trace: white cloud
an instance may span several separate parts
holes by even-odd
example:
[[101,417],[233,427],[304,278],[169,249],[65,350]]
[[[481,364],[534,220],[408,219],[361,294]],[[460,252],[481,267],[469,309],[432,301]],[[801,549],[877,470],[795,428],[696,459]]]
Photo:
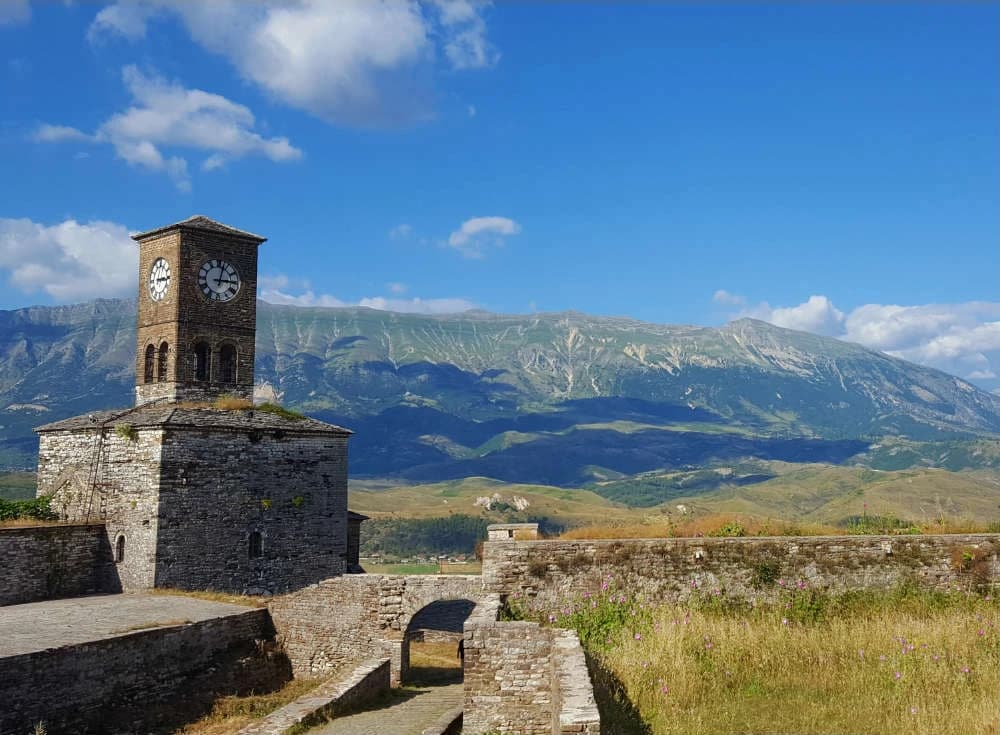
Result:
[[[301,306],[338,307],[360,306],[379,310],[406,313],[434,314],[457,313],[477,308],[476,304],[466,299],[458,298],[440,298],[424,299],[417,297],[406,299],[378,296],[362,298],[355,302],[346,301],[329,294],[316,294],[306,281],[296,282],[284,275],[264,276],[259,279],[259,298],[269,303]],[[390,291],[397,294],[405,292],[406,288],[402,283],[387,284]]]
[[405,293],[408,289],[407,285],[402,283],[396,282],[391,282],[387,284],[388,290],[392,293],[396,294],[400,294]]
[[516,235],[521,232],[521,226],[513,220],[505,217],[493,216],[471,218],[462,223],[459,229],[450,234],[447,243],[450,247],[454,248],[467,257],[483,257],[488,246],[502,246],[505,237]]
[[409,224],[404,223],[397,225],[390,229],[388,234],[390,239],[395,240],[408,239],[413,233],[413,227]]
[[411,0],[392,2],[369,0],[287,0],[265,4],[220,0],[200,4],[186,0],[151,0],[142,3],[118,2],[100,11],[87,33],[93,42],[112,34],[134,42],[147,35],[151,21],[159,15],[178,15],[194,42],[228,60],[242,76],[284,102],[330,122],[364,126],[405,124],[430,117],[432,96],[429,83],[439,48],[454,69],[482,68],[494,64],[499,57],[487,42],[482,3],[453,0],[422,3]]
[[476,117],[477,112],[477,108],[473,105],[467,105],[467,113],[470,118]]
[[71,219],[52,225],[37,224],[29,219],[0,219],[0,270],[6,273],[8,282],[15,288],[26,293],[42,292],[59,302],[77,301],[97,297],[132,296],[136,288],[138,251],[125,226],[112,222],[94,221],[83,224]]
[[206,171],[216,170],[231,160],[250,155],[261,155],[275,162],[297,160],[303,154],[284,137],[265,138],[253,130],[256,121],[250,109],[219,95],[185,87],[157,76],[144,73],[134,66],[125,66],[122,73],[123,80],[133,99],[133,106],[109,117],[92,136],[70,126],[45,124],[36,129],[34,140],[41,142],[86,141],[110,144],[120,158],[133,165],[167,174],[180,190],[190,190],[190,180],[187,160],[179,155],[163,155],[166,147],[209,152],[201,167]]
[[73,127],[58,125],[42,124],[35,132],[32,137],[37,142],[93,141],[93,137]]
[[0,0],[0,26],[7,25],[16,25],[29,22],[31,16],[31,9],[28,0]]
[[[859,306],[845,314],[825,296],[813,295],[804,303],[790,307],[773,307],[766,302],[741,308],[733,317],[754,317],[785,327],[827,335],[866,346],[914,362],[934,367],[970,380],[992,383],[1000,370],[1000,302],[969,302],[954,304],[897,305],[867,304]],[[727,292],[716,292],[716,302],[739,306],[745,303],[741,298]],[[720,300],[719,293],[725,294],[725,301]]]
[[737,306],[745,304],[746,302],[745,298],[739,295],[731,293],[723,289],[718,289],[713,296],[713,301],[716,303],[729,306]]

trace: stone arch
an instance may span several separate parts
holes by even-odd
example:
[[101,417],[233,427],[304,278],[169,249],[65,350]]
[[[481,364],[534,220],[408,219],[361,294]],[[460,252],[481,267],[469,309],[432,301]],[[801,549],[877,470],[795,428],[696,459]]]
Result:
[[209,382],[211,378],[211,348],[209,342],[203,339],[199,339],[194,342],[192,351],[193,359],[193,379],[198,382]]
[[219,346],[218,355],[218,372],[219,382],[226,384],[235,384],[237,380],[237,375],[238,353],[236,345],[230,342],[225,342]]
[[[473,600],[466,598],[434,600],[418,610],[411,618],[403,633],[400,649],[399,673],[401,682],[406,683],[419,674],[444,681],[450,678],[449,673],[444,670],[449,662],[454,663],[455,672],[450,675],[460,682],[462,659],[459,654],[465,620],[470,616],[476,604]],[[443,666],[432,666],[443,670],[432,672],[411,667],[411,646],[414,642],[419,645],[427,644],[436,648],[443,653]]]
[[157,354],[157,382],[166,382],[168,370],[169,352],[169,346],[168,342],[164,341],[160,344]]
[[154,371],[156,359],[156,348],[151,344],[145,348],[144,360],[143,381],[146,385],[154,381]]

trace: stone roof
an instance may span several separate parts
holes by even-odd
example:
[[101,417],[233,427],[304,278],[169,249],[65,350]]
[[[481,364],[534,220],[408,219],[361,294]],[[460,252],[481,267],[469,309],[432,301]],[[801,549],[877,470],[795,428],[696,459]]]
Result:
[[281,430],[291,433],[304,433],[350,435],[351,430],[310,418],[287,418],[273,413],[257,410],[223,410],[212,408],[194,408],[165,404],[157,405],[150,404],[134,408],[93,412],[36,427],[35,432],[77,431],[113,427],[118,424],[128,424],[137,428],[148,427],[186,429],[214,428],[244,431],[255,430]]
[[360,513],[354,511],[348,510],[347,513],[349,521],[357,521],[362,522],[370,519],[370,517]]
[[139,241],[161,233],[176,229],[189,229],[215,232],[253,240],[259,243],[265,242],[267,238],[226,225],[203,215],[195,215],[182,221],[156,228],[152,230],[132,235],[132,239]]

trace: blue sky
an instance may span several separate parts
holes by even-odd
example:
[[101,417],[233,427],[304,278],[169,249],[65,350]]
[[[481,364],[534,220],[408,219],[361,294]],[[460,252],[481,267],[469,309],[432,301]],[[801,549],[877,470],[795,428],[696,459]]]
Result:
[[944,369],[995,389],[1000,368],[1000,3],[623,4],[291,2],[266,6],[217,2],[206,7],[171,0],[103,5],[5,2],[0,8],[0,255],[0,309],[135,293],[135,259],[127,234],[200,213],[264,235],[261,297],[274,301],[440,312],[474,307],[503,312],[575,310],[662,322],[718,324],[741,314],[848,339]]

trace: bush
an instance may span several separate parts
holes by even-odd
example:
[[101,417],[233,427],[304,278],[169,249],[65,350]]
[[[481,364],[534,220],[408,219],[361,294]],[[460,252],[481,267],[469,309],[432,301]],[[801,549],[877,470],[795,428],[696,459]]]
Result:
[[138,437],[138,432],[135,427],[127,423],[120,423],[115,426],[115,434],[120,437],[128,441],[137,441]]
[[58,520],[58,516],[50,507],[51,498],[47,496],[27,500],[8,500],[0,499],[0,521],[6,521],[30,519],[44,521]]
[[261,412],[273,414],[289,420],[301,420],[307,418],[304,414],[286,408],[277,404],[271,403],[264,403],[256,406],[255,410]]

